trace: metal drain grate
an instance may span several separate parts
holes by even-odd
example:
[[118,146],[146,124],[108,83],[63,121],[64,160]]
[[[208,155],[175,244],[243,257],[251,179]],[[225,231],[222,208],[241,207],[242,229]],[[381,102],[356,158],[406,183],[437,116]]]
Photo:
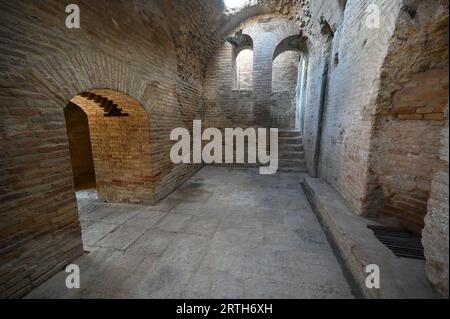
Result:
[[425,260],[424,253],[424,249],[420,239],[413,236],[407,232],[401,229],[399,229],[381,226],[377,226],[369,225],[368,228],[372,230],[377,238],[395,254],[396,256],[401,257],[414,259]]

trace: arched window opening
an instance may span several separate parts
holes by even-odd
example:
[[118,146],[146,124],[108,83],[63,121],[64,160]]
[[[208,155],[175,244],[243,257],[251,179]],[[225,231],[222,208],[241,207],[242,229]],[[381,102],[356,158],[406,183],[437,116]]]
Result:
[[238,91],[251,91],[253,87],[253,41],[250,36],[242,33],[242,29],[241,31],[236,32],[234,36],[228,38],[227,41],[233,46],[232,61],[232,89]]
[[298,72],[300,55],[300,51],[285,51],[277,56],[272,65],[272,93],[287,92],[294,92],[297,86]]
[[250,49],[245,49],[240,52],[236,58],[235,63],[234,89],[240,91],[251,91],[253,86],[253,51]]

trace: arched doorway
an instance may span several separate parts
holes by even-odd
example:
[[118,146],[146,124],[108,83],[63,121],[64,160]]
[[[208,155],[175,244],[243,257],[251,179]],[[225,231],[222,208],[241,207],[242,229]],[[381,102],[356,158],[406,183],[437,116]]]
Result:
[[303,130],[303,117],[304,107],[306,100],[305,90],[306,80],[307,60],[305,55],[306,49],[304,42],[299,36],[290,36],[282,41],[275,50],[272,63],[272,117],[274,121],[273,125],[279,127]]
[[153,197],[154,191],[150,155],[150,143],[149,122],[147,114],[138,101],[123,93],[108,89],[98,89],[80,93],[72,98],[65,108],[65,115],[75,190],[82,191],[96,189],[99,199],[104,201],[142,203],[153,203]]

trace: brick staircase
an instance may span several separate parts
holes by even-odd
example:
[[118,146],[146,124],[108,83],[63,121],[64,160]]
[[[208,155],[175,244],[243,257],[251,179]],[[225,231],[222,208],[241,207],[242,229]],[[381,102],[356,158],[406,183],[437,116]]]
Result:
[[291,129],[279,129],[279,171],[284,172],[306,172],[302,135],[301,130]]

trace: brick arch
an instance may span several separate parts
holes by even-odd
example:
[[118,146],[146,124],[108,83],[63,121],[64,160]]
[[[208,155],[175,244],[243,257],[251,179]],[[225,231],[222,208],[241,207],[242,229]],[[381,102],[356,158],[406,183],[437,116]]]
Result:
[[228,37],[227,41],[232,45],[232,55],[231,60],[232,74],[232,89],[240,91],[251,91],[253,86],[253,41],[252,37],[247,34],[242,33],[242,30],[238,30],[232,37]]
[[[90,137],[95,173],[96,188],[100,199],[110,201],[120,201],[150,203],[154,203],[154,178],[152,172],[152,167],[150,141],[150,127],[147,114],[139,102],[125,93],[109,89],[95,89],[77,95],[69,101],[78,106],[86,113],[89,126]],[[77,155],[71,152],[72,167],[74,168],[77,161],[82,160],[82,154]],[[68,126],[69,144],[73,140],[70,126]]]
[[[67,264],[83,254],[80,225],[78,216],[63,109],[73,97],[82,92],[100,88],[107,88],[127,94],[141,104],[151,124],[150,132],[152,163],[152,174],[155,179],[155,200],[162,198],[196,171],[189,165],[174,166],[169,158],[171,144],[167,142],[172,127],[185,127],[177,96],[178,81],[181,77],[177,67],[177,55],[172,34],[162,7],[156,3],[143,2],[135,6],[118,1],[111,3],[103,0],[99,7],[107,5],[108,10],[91,10],[90,1],[81,1],[82,23],[81,30],[67,29],[64,23],[66,16],[64,3],[56,1],[34,3],[27,0],[6,6],[2,4],[2,12],[12,28],[5,29],[2,35],[7,41],[8,51],[5,56],[3,84],[1,95],[4,111],[0,120],[1,150],[7,156],[2,159],[2,176],[5,182],[1,187],[2,199],[1,212],[5,217],[2,229],[0,273],[5,274],[0,281],[0,296],[21,296]],[[11,289],[5,289],[5,279]],[[194,92],[196,98],[201,93]],[[130,19],[121,19],[125,15]]]
[[306,99],[304,92],[306,81],[307,60],[306,55],[307,49],[305,39],[300,35],[292,35],[282,40],[274,50],[272,64],[272,80],[271,84],[272,96],[272,106],[271,110],[272,116],[272,125],[277,127],[296,128],[301,128],[304,116],[303,115],[304,110],[303,106]]
[[270,33],[270,37],[267,39],[271,42],[271,46],[275,46],[282,41],[287,38],[291,36],[298,36],[302,34],[302,30],[300,26],[292,21],[286,18],[277,16],[272,14],[265,14],[252,17],[247,20],[242,22],[239,28],[242,29],[244,34],[247,34],[254,39],[255,42],[261,33]]
[[174,178],[181,170],[183,174],[189,170],[189,166],[177,167],[170,160],[170,145],[164,137],[170,137],[170,132],[173,127],[186,127],[185,118],[177,96],[177,88],[176,78],[165,76],[166,73],[173,74],[177,72],[175,58],[170,54],[166,57],[170,62],[173,57],[173,63],[165,63],[155,68],[155,72],[148,73],[113,56],[87,51],[78,51],[70,54],[63,53],[49,56],[35,63],[35,69],[31,74],[27,74],[32,82],[36,84],[45,101],[45,107],[51,108],[61,124],[65,122],[61,109],[65,107],[72,98],[82,92],[87,92],[101,88],[107,88],[124,93],[139,103],[147,114],[148,120],[152,124],[149,132],[152,145],[152,177],[155,189],[154,200],[155,202],[171,192],[178,182]]
[[[273,1],[258,1],[255,5],[247,6],[237,12],[228,19],[222,26],[219,34],[224,35],[228,34],[237,28],[241,24],[246,21],[255,17],[263,15],[270,15],[274,17],[278,17],[291,18],[297,14],[298,10],[297,6],[295,4],[295,0],[277,0]],[[308,4],[304,6],[310,6]]]
[[[152,61],[151,67],[144,61],[139,61],[140,69],[119,52],[114,56],[94,50],[83,49],[66,52],[61,50],[51,54],[44,52],[38,57],[33,56],[25,67],[21,64],[12,66],[9,70],[14,85],[2,91],[10,100],[5,108],[12,111],[8,118],[8,126],[0,125],[0,133],[2,137],[2,151],[9,156],[2,162],[8,170],[9,183],[2,212],[10,212],[10,218],[2,233],[4,247],[8,248],[3,257],[9,262],[2,264],[1,271],[11,272],[19,281],[27,281],[26,292],[41,281],[41,276],[48,276],[60,270],[62,266],[83,254],[80,227],[63,109],[75,95],[92,89],[107,88],[124,93],[139,102],[147,114],[150,124],[150,139],[152,143],[152,172],[155,187],[154,198],[155,202],[170,192],[195,170],[187,165],[174,167],[170,160],[170,145],[165,138],[173,127],[185,127],[176,96],[176,58],[172,50],[165,50],[160,63],[155,63],[158,59],[146,59]],[[37,257],[29,258],[29,253],[38,245],[42,255],[55,256],[51,260]],[[30,278],[30,272],[23,272],[24,263],[29,266],[35,279]],[[18,227],[23,221],[27,221],[27,227]],[[155,57],[155,52],[149,50],[149,55]]]
[[[157,106],[157,102],[164,96],[168,96],[175,102],[176,97],[173,91],[168,91],[160,86],[160,76],[169,71],[176,71],[176,68],[161,68],[160,72],[149,74],[138,68],[110,55],[86,51],[78,51],[68,54],[64,52],[48,56],[36,62],[34,71],[28,74],[33,83],[40,84],[39,91],[55,104],[63,108],[71,98],[82,92],[86,92],[96,88],[107,88],[125,93],[140,103],[149,115]],[[169,83],[164,83],[176,87],[175,79]]]
[[273,57],[273,61],[281,54],[287,51],[294,51],[304,54],[302,55],[306,55],[307,51],[307,46],[305,42],[305,40],[302,36],[297,34],[298,35],[294,35],[287,37],[280,42],[277,46],[274,51]]
[[233,69],[232,64],[233,46],[229,41],[225,41],[212,55],[207,65],[205,85],[205,96],[208,109],[205,115],[206,120],[218,127],[224,127],[226,122],[242,126],[252,126],[256,125],[267,126],[272,125],[271,111],[272,107],[271,100],[272,65],[274,53],[278,45],[286,39],[292,37],[300,38],[304,44],[302,48],[306,50],[306,39],[302,37],[301,27],[286,18],[279,17],[274,14],[266,14],[252,17],[242,22],[236,28],[234,32],[228,34],[228,39],[238,33],[250,37],[253,42],[253,84],[251,92],[238,92],[233,89]]
[[233,37],[229,37],[228,40],[234,47],[234,56],[237,56],[240,52],[244,50],[249,49],[253,50],[254,45],[253,43],[253,39],[249,34],[243,33],[241,32],[244,30],[239,30]]

